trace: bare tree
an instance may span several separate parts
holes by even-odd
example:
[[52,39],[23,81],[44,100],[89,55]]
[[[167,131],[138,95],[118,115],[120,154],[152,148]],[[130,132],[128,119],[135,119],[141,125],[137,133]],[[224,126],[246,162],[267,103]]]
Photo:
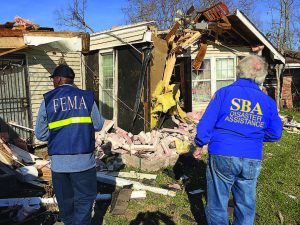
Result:
[[[184,13],[190,6],[194,5],[198,10],[203,10],[217,4],[221,0],[127,0],[127,7],[121,8],[126,17],[128,23],[134,23],[144,21],[149,21],[153,20],[157,22],[158,27],[161,29],[165,29],[170,28],[174,23],[174,19],[177,17],[176,12],[179,10]],[[224,0],[223,2],[227,5],[230,11],[233,11],[237,8],[244,12],[247,16],[252,15],[254,7],[254,0]]]
[[274,3],[270,6],[270,10],[269,14],[271,17],[271,25],[266,29],[267,36],[271,41],[277,47],[279,51],[283,51],[285,49],[298,49],[300,46],[300,39],[299,35],[300,31],[299,19],[300,11],[299,6],[300,8],[300,2],[292,0],[279,0],[271,2]]
[[157,24],[160,29],[165,29],[170,28],[173,24],[176,17],[176,13],[179,9],[182,12],[186,12],[189,7],[194,4],[197,4],[198,0],[128,0],[128,3],[126,7],[122,8],[122,10],[125,15],[127,19],[127,22],[132,23],[155,20]]
[[95,31],[86,23],[85,16],[86,10],[87,0],[72,0],[74,1],[70,4],[68,6],[65,10],[63,8],[55,10],[55,12],[57,19],[57,25],[61,27],[65,27],[64,26],[76,28],[78,31],[82,31],[87,32],[88,29],[91,33]]

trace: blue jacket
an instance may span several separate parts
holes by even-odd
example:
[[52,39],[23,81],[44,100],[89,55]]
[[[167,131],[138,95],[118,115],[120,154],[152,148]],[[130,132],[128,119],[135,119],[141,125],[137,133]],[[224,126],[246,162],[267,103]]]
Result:
[[65,155],[84,154],[93,152],[95,144],[94,128],[91,117],[91,113],[94,102],[93,92],[85,91],[69,85],[64,85],[58,87],[53,90],[48,92],[44,95],[48,124],[50,135],[48,141],[48,151],[49,155]]
[[217,91],[210,102],[203,116],[197,126],[197,133],[195,139],[196,145],[201,146],[208,144],[209,154],[213,154],[258,159],[262,159],[262,154],[263,142],[274,142],[280,139],[282,134],[282,123],[279,117],[276,105],[274,100],[262,92],[254,81],[247,79],[239,79],[236,82]]

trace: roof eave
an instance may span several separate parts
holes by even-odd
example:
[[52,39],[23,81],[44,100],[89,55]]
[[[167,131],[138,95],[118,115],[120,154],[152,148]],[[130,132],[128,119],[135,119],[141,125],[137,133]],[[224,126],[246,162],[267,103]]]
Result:
[[243,24],[249,28],[249,29],[273,54],[274,55],[274,59],[276,59],[280,61],[284,64],[285,64],[285,59],[283,55],[275,49],[275,48],[265,37],[250,21],[243,13],[236,9],[235,14]]

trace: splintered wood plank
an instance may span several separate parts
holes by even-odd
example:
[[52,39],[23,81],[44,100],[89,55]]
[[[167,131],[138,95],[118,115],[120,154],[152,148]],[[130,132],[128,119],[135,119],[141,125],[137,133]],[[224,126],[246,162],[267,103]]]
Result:
[[23,37],[23,31],[19,30],[4,29],[0,29],[0,37]]
[[177,42],[177,44],[181,43],[188,39],[192,37],[194,35],[192,33],[189,33],[185,34],[186,35],[180,37]]
[[130,200],[132,192],[132,189],[125,189],[127,188],[123,189],[114,193],[113,192],[111,207],[110,213],[113,215],[122,215],[125,213],[128,206],[128,204]]
[[0,137],[0,161],[5,164],[10,166],[13,165],[14,160],[13,159],[13,155],[11,151],[8,146],[4,143],[4,142]]
[[206,53],[207,49],[207,44],[201,43],[199,50],[196,57],[192,63],[192,67],[196,70],[199,70],[200,68]]
[[192,14],[195,10],[194,6],[192,5],[187,11],[186,13],[188,16]]
[[43,31],[26,31],[25,35],[28,36],[41,36],[58,37],[80,37],[84,34],[81,32],[59,32]]
[[180,23],[178,22],[176,22],[172,29],[170,31],[167,35],[165,39],[166,39],[167,43],[169,43],[174,40],[175,34],[178,29],[179,29],[180,25]]
[[191,37],[185,41],[180,45],[183,49],[186,49],[187,48],[201,37],[201,33],[199,32],[195,32],[197,33],[194,33],[192,37]]
[[174,52],[173,54],[170,54],[167,59],[166,64],[165,70],[164,73],[163,82],[165,83],[165,87],[167,87],[169,84],[172,74],[175,64],[176,60],[176,56]]

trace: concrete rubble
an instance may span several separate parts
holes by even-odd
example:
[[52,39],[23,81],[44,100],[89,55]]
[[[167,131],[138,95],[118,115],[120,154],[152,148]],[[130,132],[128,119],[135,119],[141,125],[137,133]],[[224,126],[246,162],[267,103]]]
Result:
[[147,171],[156,171],[164,167],[175,164],[179,155],[192,151],[195,147],[192,145],[196,131],[195,123],[192,122],[188,123],[179,122],[177,127],[172,129],[168,128],[164,128],[147,132],[143,131],[136,135],[133,134],[113,125],[111,121],[106,121],[103,130],[96,134],[96,159],[98,170],[115,170],[122,165],[116,161],[113,163],[104,164],[102,159],[109,156],[114,155],[121,161],[127,165]]
[[283,129],[287,131],[289,133],[295,133],[299,134],[300,132],[300,123],[295,120],[294,117],[295,116],[289,115],[280,115],[280,117],[282,121],[283,125]]
[[[97,178],[99,185],[112,185],[118,187],[118,192],[117,198],[133,199],[142,199],[146,198],[146,190],[158,194],[174,197],[181,188],[173,185],[169,187],[165,188],[156,187],[155,182],[157,175],[153,174],[139,173],[135,171],[125,172],[119,172],[122,165],[150,171],[157,171],[169,165],[174,165],[180,154],[187,153],[193,149],[192,145],[196,130],[195,122],[188,123],[172,118],[175,128],[164,128],[148,132],[144,132],[134,135],[114,125],[113,121],[105,121],[102,131],[96,134],[95,156],[98,171]],[[9,192],[0,197],[0,207],[9,207],[3,211],[9,211],[14,212],[12,220],[18,222],[24,221],[45,209],[49,210],[49,207],[55,207],[53,213],[57,212],[57,206],[50,181],[51,181],[50,161],[41,157],[34,155],[0,138],[0,171],[4,173],[1,177],[0,181],[6,182],[8,188],[14,192],[19,191],[12,188],[17,186],[17,182],[26,183],[32,185],[32,190],[39,190],[39,194],[33,194],[30,196],[21,193],[16,196]],[[111,200],[114,193],[98,193],[96,200]],[[125,188],[130,189],[131,196],[123,196],[126,191],[119,191]],[[149,185],[143,184],[144,180],[153,180],[153,185]],[[126,211],[125,204],[120,212]],[[119,207],[117,200],[116,210]],[[46,193],[40,191],[46,189]],[[7,183],[8,177],[10,182]]]

